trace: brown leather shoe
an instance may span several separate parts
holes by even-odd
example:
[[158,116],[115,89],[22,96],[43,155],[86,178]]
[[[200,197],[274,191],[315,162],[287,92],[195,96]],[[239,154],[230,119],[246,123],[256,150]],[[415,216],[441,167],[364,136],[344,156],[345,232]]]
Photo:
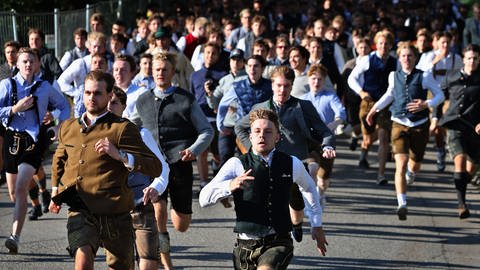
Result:
[[468,207],[467,209],[466,205],[462,205],[464,206],[459,206],[458,210],[459,214],[459,218],[461,219],[465,219],[469,217],[470,217],[470,213]]

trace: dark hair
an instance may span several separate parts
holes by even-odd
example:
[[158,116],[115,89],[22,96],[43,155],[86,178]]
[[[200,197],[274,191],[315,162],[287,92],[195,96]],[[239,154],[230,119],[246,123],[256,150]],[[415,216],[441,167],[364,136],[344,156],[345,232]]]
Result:
[[21,46],[19,42],[14,40],[11,40],[4,43],[4,49],[6,49],[8,47],[12,47],[16,48],[17,52],[19,50]]
[[252,19],[252,24],[254,23],[258,23],[265,26],[267,24],[267,20],[265,16],[259,15],[255,15]]
[[123,61],[128,63],[130,67],[131,72],[135,73],[136,71],[136,66],[135,59],[133,56],[124,54],[117,54],[115,57],[115,61]]
[[253,44],[252,49],[255,47],[259,47],[260,46],[264,48],[267,52],[270,50],[270,46],[267,43],[265,39],[261,38],[256,40],[255,40]]
[[126,28],[126,25],[124,21],[122,20],[116,20],[113,24]]
[[102,25],[103,25],[105,20],[103,14],[99,12],[92,14],[89,20],[89,22],[93,21],[97,21],[98,22]]
[[77,35],[85,38],[86,40],[88,35],[88,34],[86,30],[83,28],[76,28],[73,33],[73,37],[77,36]]
[[452,38],[453,38],[451,33],[447,31],[443,31],[439,33],[438,38],[439,39],[443,37],[449,39],[447,40],[452,40]]
[[251,56],[247,58],[246,62],[247,62],[251,59],[253,59],[257,61],[261,64],[262,68],[264,68],[265,67],[267,63],[265,59],[262,56],[258,55],[251,55]]
[[127,100],[127,96],[125,92],[120,87],[114,86],[113,87],[113,93],[119,100],[122,105],[125,105]]
[[128,40],[123,34],[117,33],[115,34],[114,34],[109,38],[112,40],[118,41],[122,43],[123,45],[124,43],[124,48],[128,42]]
[[471,51],[475,52],[476,53],[480,53],[480,46],[476,44],[469,44],[463,49],[462,54],[464,56],[466,52]]
[[293,51],[298,51],[300,55],[304,59],[305,59],[307,62],[310,56],[310,55],[307,49],[306,50],[303,46],[297,45],[295,45],[289,49],[288,56]]
[[148,53],[143,53],[139,56],[139,60],[144,59],[142,58],[147,58],[151,60],[153,60],[153,58],[152,54]]
[[279,128],[279,121],[278,116],[274,111],[267,109],[258,109],[250,112],[249,117],[249,121],[250,127],[253,123],[253,122],[259,119],[264,119],[273,122],[273,123],[276,128],[278,132]]
[[102,70],[93,70],[95,71],[91,71],[86,75],[85,82],[89,80],[93,81],[100,82],[102,81],[106,83],[106,89],[107,93],[111,93],[112,92],[115,81],[114,77],[109,73],[101,71]]

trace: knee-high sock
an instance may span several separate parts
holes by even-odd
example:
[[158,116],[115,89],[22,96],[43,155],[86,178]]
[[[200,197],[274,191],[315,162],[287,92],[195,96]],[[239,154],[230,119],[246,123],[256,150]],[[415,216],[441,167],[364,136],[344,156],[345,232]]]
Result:
[[38,184],[39,188],[43,190],[46,189],[46,177],[44,177],[40,179],[37,184]]
[[38,199],[39,195],[39,187],[36,185],[30,189],[29,192],[29,196],[31,200],[33,200]]
[[469,176],[467,172],[454,172],[454,182],[457,194],[457,197],[459,206],[464,206],[466,201],[466,192],[469,179]]

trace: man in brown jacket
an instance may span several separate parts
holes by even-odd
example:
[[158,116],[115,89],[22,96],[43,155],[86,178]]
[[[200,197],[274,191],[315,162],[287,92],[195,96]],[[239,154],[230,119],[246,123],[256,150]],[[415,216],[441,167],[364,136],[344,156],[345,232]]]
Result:
[[132,221],[129,213],[133,208],[133,194],[127,183],[128,174],[134,170],[153,178],[160,175],[162,168],[161,163],[142,141],[138,128],[132,123],[107,111],[107,105],[112,96],[114,80],[110,74],[99,71],[92,71],[86,76],[83,102],[87,110],[79,119],[70,119],[62,125],[59,135],[59,144],[52,161],[52,189],[53,201],[50,206],[50,211],[58,213],[63,202],[69,205],[67,225],[70,254],[75,257],[75,269],[93,269],[94,257],[99,246],[105,247],[107,265],[112,269],[129,269],[133,261],[133,240]]

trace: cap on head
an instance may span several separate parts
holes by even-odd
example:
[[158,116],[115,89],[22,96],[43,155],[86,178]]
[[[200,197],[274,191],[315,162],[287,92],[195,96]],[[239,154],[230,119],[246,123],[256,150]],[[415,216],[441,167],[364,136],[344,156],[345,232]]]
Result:
[[233,58],[239,58],[243,59],[244,58],[244,54],[243,50],[239,49],[235,49],[233,50],[232,50],[229,57],[230,59]]
[[159,27],[157,31],[155,32],[154,37],[156,39],[166,38],[170,38],[171,36],[170,30],[166,27]]

